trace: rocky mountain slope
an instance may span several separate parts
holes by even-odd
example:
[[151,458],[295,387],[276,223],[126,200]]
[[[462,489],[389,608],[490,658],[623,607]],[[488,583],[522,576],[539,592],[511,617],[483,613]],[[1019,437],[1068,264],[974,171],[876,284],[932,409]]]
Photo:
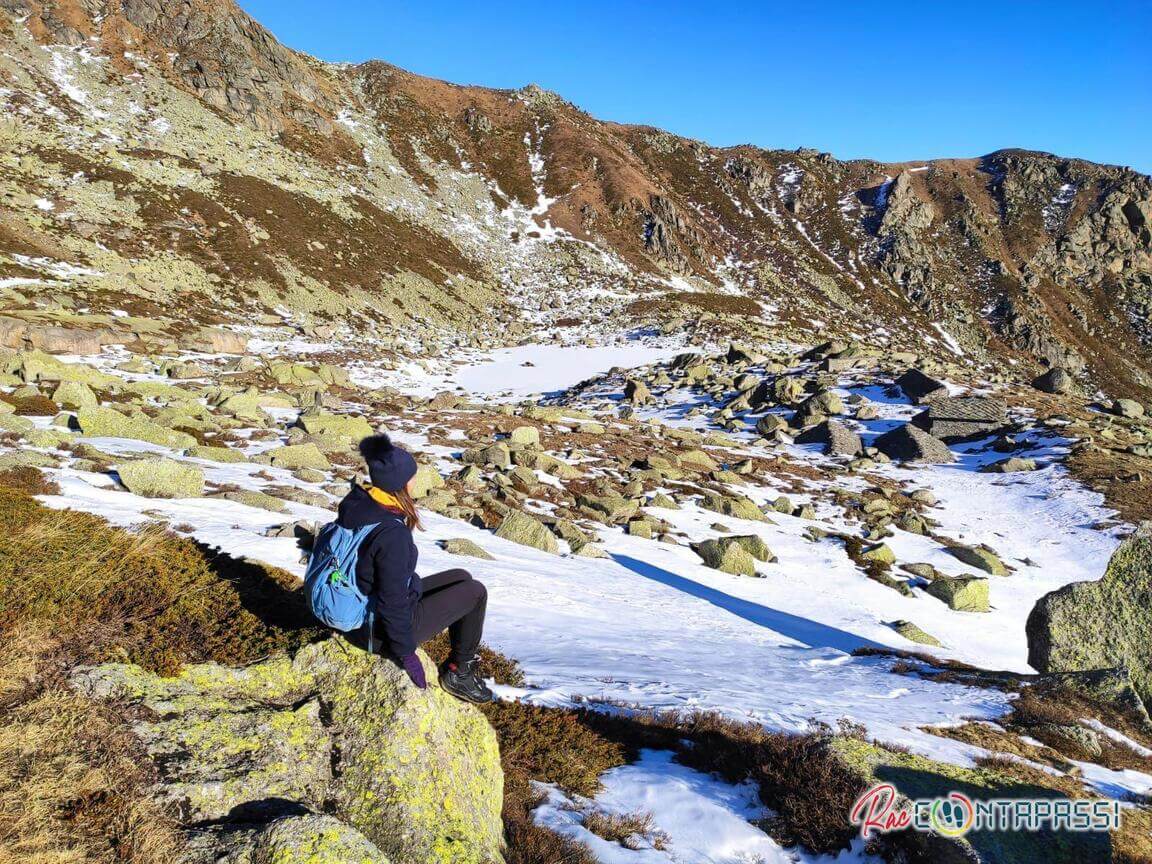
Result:
[[794,336],[864,337],[882,347],[924,350],[1030,377],[1049,364],[1084,374],[1090,390],[1145,397],[1151,392],[1152,180],[1130,170],[1024,151],[904,164],[838,160],[823,152],[714,147],[649,128],[603,122],[533,85],[514,91],[459,86],[420,77],[379,61],[353,66],[326,64],[286,48],[229,0],[164,4],[150,0],[0,0],[0,141],[0,274],[8,345],[69,343],[63,331],[86,330],[89,340],[155,345],[188,332],[187,322],[287,324],[380,338],[414,354],[449,341],[516,342],[548,326],[595,320]]

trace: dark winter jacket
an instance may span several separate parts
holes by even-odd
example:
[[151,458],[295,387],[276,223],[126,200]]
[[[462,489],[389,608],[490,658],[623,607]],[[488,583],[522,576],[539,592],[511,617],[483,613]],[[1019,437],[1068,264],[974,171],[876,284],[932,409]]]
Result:
[[403,521],[403,517],[380,505],[360,485],[355,485],[339,504],[337,521],[341,526],[354,530],[377,522],[381,526],[366,537],[358,553],[356,576],[358,589],[375,604],[376,617],[382,624],[391,650],[396,656],[414,652],[417,647],[413,632],[413,614],[421,596],[420,581],[415,572],[418,556],[411,531]]

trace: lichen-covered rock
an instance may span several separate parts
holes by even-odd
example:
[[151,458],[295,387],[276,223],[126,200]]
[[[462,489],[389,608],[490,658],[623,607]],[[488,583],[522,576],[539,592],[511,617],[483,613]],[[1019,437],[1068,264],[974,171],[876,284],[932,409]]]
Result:
[[640,505],[636,499],[630,499],[618,494],[609,494],[607,495],[579,495],[576,501],[580,506],[600,515],[608,522],[613,523],[626,521],[637,513]]
[[4,470],[19,467],[26,467],[43,468],[56,467],[60,464],[60,460],[54,456],[32,450],[14,450],[0,453],[0,470]]
[[952,452],[944,442],[910,423],[904,423],[875,439],[874,446],[887,456],[894,460],[944,464],[952,462],[954,458]]
[[896,563],[896,556],[892,549],[886,544],[880,543],[869,547],[861,552],[859,557],[865,561],[889,565]]
[[863,452],[863,445],[860,436],[853,430],[839,422],[830,420],[822,422],[800,434],[796,439],[797,443],[820,443],[825,445],[824,454],[831,455],[857,456]]
[[701,472],[708,472],[716,470],[718,466],[714,460],[706,452],[696,449],[686,451],[678,454],[679,464],[683,467],[690,470]]
[[89,407],[98,405],[99,401],[91,387],[84,382],[76,381],[62,381],[52,393],[52,400],[62,407],[67,408],[78,408]]
[[493,556],[477,544],[466,538],[449,538],[443,542],[443,550],[449,553],[457,555],[480,558],[486,560],[495,560]]
[[[217,839],[230,864],[337,864],[392,861],[419,864],[497,864],[502,861],[502,774],[495,734],[479,710],[451,697],[434,685],[420,692],[395,664],[334,638],[302,648],[292,659],[282,655],[239,669],[210,664],[190,665],[174,677],[164,678],[123,663],[84,668],[74,675],[73,687],[95,698],[119,698],[142,709],[133,727],[159,772],[157,796],[180,807],[190,821],[230,818],[246,826],[265,823],[239,843],[225,831]],[[333,816],[297,816],[324,809]],[[201,853],[195,862],[221,860]]]
[[513,442],[528,446],[539,446],[540,442],[540,435],[539,431],[536,427],[524,425],[514,428],[509,435],[509,439]]
[[216,406],[217,411],[244,421],[264,425],[271,419],[269,414],[263,408],[259,392],[254,387],[244,391],[224,396]]
[[632,378],[625,381],[624,394],[625,401],[626,400],[634,405],[645,405],[652,401],[652,395],[645,382],[639,379]]
[[80,410],[76,416],[76,421],[83,435],[90,437],[110,437],[127,438],[179,449],[185,449],[196,445],[197,441],[192,435],[164,427],[143,417],[129,416],[107,407],[87,407]]
[[149,458],[118,464],[117,471],[120,481],[131,493],[147,497],[168,498],[200,497],[203,493],[204,483],[204,473],[199,467],[164,458]]
[[429,495],[433,490],[445,487],[445,481],[433,465],[419,464],[409,487],[413,498],[422,499]]
[[1034,459],[1021,457],[1010,457],[984,466],[979,470],[983,473],[1005,473],[1028,472],[1037,470],[1038,466]]
[[897,633],[910,641],[920,644],[924,644],[937,647],[941,645],[939,640],[927,633],[914,623],[906,620],[898,620],[889,623],[889,626]]
[[1065,394],[1071,392],[1075,385],[1075,380],[1067,370],[1059,367],[1055,367],[1040,375],[1031,382],[1033,387],[1043,392],[1055,394]]
[[1010,572],[995,552],[984,546],[967,546],[958,544],[949,547],[948,551],[951,555],[967,565],[980,569],[992,575],[1001,576],[1008,576]]
[[389,858],[359,831],[331,816],[320,814],[309,814],[276,820],[252,839],[250,854],[252,864],[389,864]]
[[271,449],[262,454],[259,461],[265,461],[273,466],[292,470],[303,468],[311,468],[325,471],[331,467],[331,463],[316,444],[310,442],[302,444],[287,445]]
[[117,377],[100,371],[84,363],[68,363],[41,351],[19,351],[11,357],[6,366],[6,371],[15,373],[25,382],[44,380],[82,382],[97,388],[107,387],[120,381]]
[[764,522],[769,520],[755,502],[745,496],[737,495],[731,495],[710,494],[704,496],[701,502],[701,507],[733,517],[747,520]]
[[1042,672],[1078,672],[1119,667],[1127,668],[1137,692],[1147,705],[1152,705],[1152,528],[1146,522],[1137,533],[1123,542],[1114,553],[1102,578],[1097,581],[1072,583],[1040,598],[1027,619],[1026,628],[1029,650],[1028,663]]
[[939,574],[923,588],[927,594],[943,601],[952,609],[960,611],[989,612],[989,599],[988,582],[986,578],[968,575],[952,577]]
[[707,540],[693,544],[691,548],[700,556],[706,566],[730,574],[756,576],[756,560],[750,552],[734,538],[723,537]]
[[286,386],[293,385],[301,385],[320,386],[325,384],[318,371],[306,365],[286,362],[272,363],[268,368],[268,374],[277,384]]
[[533,517],[519,511],[511,511],[502,521],[495,533],[497,537],[554,554],[558,552],[558,546],[555,536],[541,523]]
[[280,513],[287,512],[289,508],[284,500],[255,490],[237,489],[227,491],[211,497],[217,497],[252,507]]
[[346,441],[356,441],[374,434],[374,430],[371,424],[364,418],[355,416],[321,413],[312,415],[306,414],[301,415],[297,424],[310,435],[333,436]]
[[187,457],[198,458],[220,463],[243,463],[248,461],[247,455],[236,449],[222,446],[195,445],[184,452]]
[[35,428],[35,424],[31,420],[26,417],[10,413],[0,413],[0,430],[22,433],[31,431]]

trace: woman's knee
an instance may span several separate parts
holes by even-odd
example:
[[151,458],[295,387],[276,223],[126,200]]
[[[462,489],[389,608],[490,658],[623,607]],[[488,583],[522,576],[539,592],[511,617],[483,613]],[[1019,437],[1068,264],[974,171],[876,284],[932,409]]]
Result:
[[477,602],[487,601],[487,590],[485,585],[478,580],[470,579],[467,586]]

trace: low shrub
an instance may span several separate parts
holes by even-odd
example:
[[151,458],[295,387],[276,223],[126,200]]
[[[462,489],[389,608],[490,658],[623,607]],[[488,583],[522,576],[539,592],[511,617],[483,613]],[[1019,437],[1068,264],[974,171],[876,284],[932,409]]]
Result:
[[132,530],[115,527],[96,515],[44,507],[19,488],[0,487],[0,519],[8,528],[0,537],[0,637],[27,622],[44,622],[69,639],[77,659],[89,661],[116,659],[138,663],[150,670],[171,673],[187,662],[210,660],[235,664],[248,662],[279,649],[291,649],[325,634],[312,620],[297,580],[291,574],[230,557],[156,526]]
[[148,786],[154,780],[139,744],[113,706],[84,699],[69,691],[58,679],[63,648],[44,625],[25,624],[8,633],[0,653],[0,864],[104,864],[109,861],[136,864],[166,864],[178,858],[184,842],[174,821],[148,795]]

